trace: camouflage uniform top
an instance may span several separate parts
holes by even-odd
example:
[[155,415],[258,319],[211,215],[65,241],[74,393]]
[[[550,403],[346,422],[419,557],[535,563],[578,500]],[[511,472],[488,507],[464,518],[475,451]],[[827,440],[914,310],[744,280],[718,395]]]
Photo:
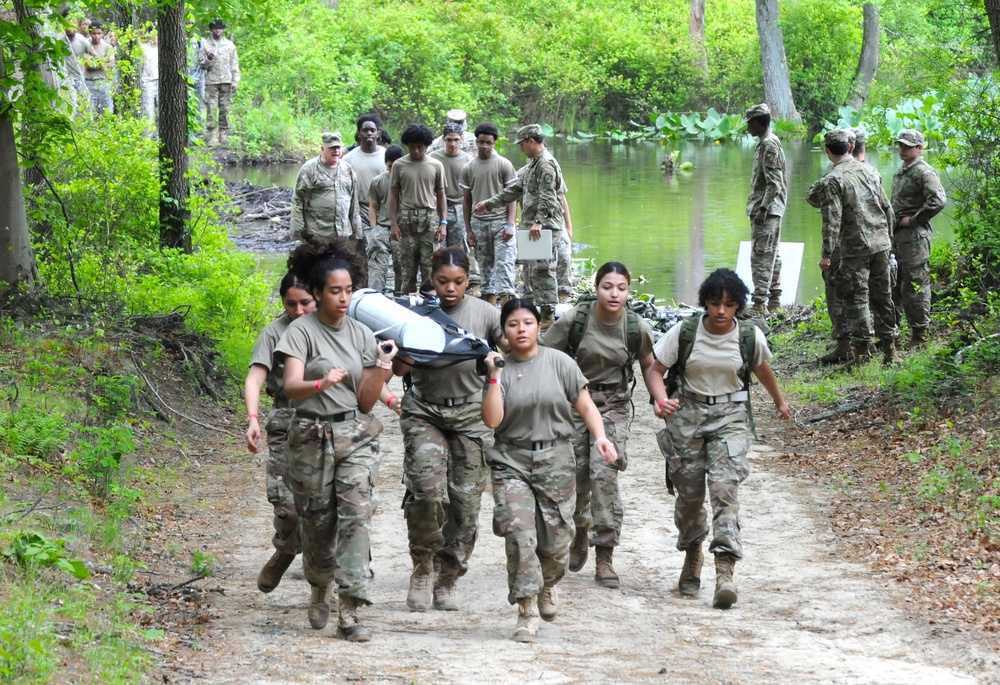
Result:
[[249,366],[258,365],[264,367],[268,371],[265,382],[265,390],[268,396],[274,397],[274,408],[291,407],[290,400],[284,395],[283,388],[284,360],[275,362],[273,355],[275,349],[281,337],[292,321],[288,315],[284,314],[267,325],[260,334],[253,349]]
[[518,174],[518,178],[499,193],[486,201],[486,209],[494,209],[519,199],[522,203],[521,222],[522,229],[526,229],[536,222],[540,223],[543,229],[562,231],[564,227],[564,220],[561,194],[564,184],[561,171],[557,162],[547,150],[543,151],[529,163],[523,174]]
[[[229,84],[237,85],[241,78],[237,51],[232,41],[223,37],[218,40],[210,37],[202,39],[198,57],[198,66],[205,71],[205,85]],[[208,59],[208,52],[214,53],[214,59]]]
[[824,179],[821,206],[823,233],[822,258],[830,258],[839,246],[841,257],[853,257],[873,254],[890,249],[891,244],[892,209],[877,172],[868,165],[848,156],[835,163]]
[[751,179],[751,187],[746,208],[747,214],[750,218],[762,208],[770,216],[784,216],[788,184],[785,157],[779,140],[770,129],[761,138],[755,149]]
[[[477,155],[476,137],[473,132],[467,131],[463,131],[463,140],[460,149],[465,152],[473,156]],[[437,136],[427,150],[428,153],[440,150],[444,150],[445,144],[442,136]]]
[[937,173],[921,156],[910,164],[902,167],[894,173],[892,185],[892,208],[896,217],[909,216],[911,225],[930,225],[930,219],[939,213],[946,205],[946,195]]
[[303,239],[303,229],[319,238],[340,236],[359,239],[363,236],[357,192],[356,172],[348,165],[342,163],[333,168],[328,167],[318,156],[304,163],[299,172],[293,194],[290,231],[293,238]]

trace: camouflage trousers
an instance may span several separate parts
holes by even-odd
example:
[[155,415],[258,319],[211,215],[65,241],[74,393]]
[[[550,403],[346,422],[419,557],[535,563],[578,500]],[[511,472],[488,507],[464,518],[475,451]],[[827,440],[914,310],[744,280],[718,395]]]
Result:
[[738,485],[750,474],[750,466],[746,456],[750,446],[750,432],[748,428],[746,408],[741,402],[709,405],[681,398],[681,407],[666,422],[666,428],[657,435],[662,449],[667,454],[668,470],[676,491],[674,519],[678,532],[677,549],[684,550],[694,544],[700,544],[708,537],[709,529],[704,505],[706,485],[713,514],[713,535],[709,550],[713,554],[728,553],[742,559],[743,552],[740,536]]
[[304,574],[311,586],[323,587],[332,582],[336,584],[339,595],[367,602],[366,594],[370,560],[370,523],[374,512],[373,493],[381,457],[377,437],[384,428],[375,416],[360,414],[353,419],[336,423],[298,416],[290,425],[286,450],[287,458],[285,482],[292,493],[299,518]]
[[446,238],[446,246],[460,246],[468,257],[470,262],[469,281],[469,286],[479,286],[482,281],[480,267],[475,252],[468,246],[467,231],[463,211],[462,204],[448,204],[446,218],[448,220]]
[[86,79],[85,83],[89,96],[89,107],[91,114],[95,117],[105,114],[114,114],[114,105],[112,93],[113,85],[111,81],[107,79]]
[[767,304],[769,299],[779,299],[782,292],[780,282],[781,259],[778,251],[782,218],[778,216],[768,215],[763,224],[751,223],[751,253],[750,257],[752,278],[754,286],[752,300],[754,304]]
[[898,263],[898,274],[893,292],[894,320],[897,326],[901,323],[904,312],[910,328],[927,328],[930,323],[931,296],[929,259],[932,230],[929,225],[914,225],[906,228],[897,228],[893,238],[893,247]]
[[574,285],[572,273],[572,244],[565,229],[561,233],[559,237],[557,268],[556,278],[558,291],[561,294],[571,295],[574,289]]
[[515,284],[516,241],[513,237],[504,241],[503,234],[504,219],[482,220],[474,216],[471,221],[471,228],[476,240],[475,252],[481,271],[481,289],[483,293],[498,295],[512,295],[516,293]]
[[[555,232],[553,236],[551,257],[547,260],[528,260],[524,262],[523,287],[524,296],[532,299],[535,305],[539,307],[548,306],[554,308],[558,300],[558,288],[556,276],[558,271],[558,256],[560,236],[560,232]],[[560,231],[563,236],[566,231]],[[521,230],[526,230],[523,226]]]
[[576,432],[573,438],[573,445],[576,464],[576,504],[573,517],[576,529],[590,528],[589,539],[591,545],[610,547],[617,546],[619,542],[624,512],[618,484],[618,473],[627,466],[626,445],[632,418],[631,413],[630,395],[626,392],[607,392],[594,390],[592,397],[602,416],[607,437],[613,442],[619,457],[618,465],[607,465],[594,446],[592,437],[581,419],[576,417]]
[[[438,224],[437,214],[432,210],[399,210],[397,222],[401,231],[400,255],[402,283],[396,283],[397,290],[406,293],[416,292],[423,280],[430,279],[432,254],[437,248],[435,235]],[[418,276],[422,280],[418,283]]]
[[839,289],[838,293],[844,301],[846,317],[851,327],[852,345],[858,346],[872,342],[872,324],[874,320],[874,334],[881,340],[896,339],[898,332],[895,322],[890,283],[889,250],[873,254],[850,257],[841,257],[838,276]]
[[408,392],[404,397],[400,422],[404,443],[404,482],[409,494],[404,504],[411,555],[415,558],[435,557],[435,566],[455,575],[464,575],[478,536],[478,521],[483,493],[486,489],[488,472],[485,463],[485,448],[492,444],[492,432],[482,423],[480,402],[471,402],[455,407],[427,403]]
[[833,340],[846,340],[850,338],[850,323],[847,318],[843,299],[838,295],[838,283],[840,255],[835,252],[831,259],[830,267],[822,273],[828,314],[831,321],[831,336]]
[[397,273],[399,262],[399,241],[391,240],[389,227],[379,225],[371,228],[366,227],[364,232],[366,240],[366,254],[368,262],[368,287],[380,291],[385,289],[388,285],[390,274],[394,275],[393,283],[398,290],[402,277]]
[[226,83],[222,84],[205,84],[205,100],[207,116],[206,127],[209,132],[217,128],[224,130],[229,130],[229,115],[232,99],[231,84]]
[[273,509],[273,525],[275,533],[271,541],[278,553],[294,555],[300,553],[299,521],[292,494],[284,482],[286,467],[286,456],[285,452],[287,436],[291,421],[294,419],[294,409],[288,407],[271,409],[265,428],[268,456],[266,467],[266,496]]
[[565,575],[569,557],[569,550],[575,531],[572,521],[575,498],[574,456],[570,442],[559,442],[550,449],[539,451],[526,450],[504,443],[497,443],[486,455],[490,465],[494,500],[494,528],[505,540],[509,594],[508,600],[512,605],[519,599],[535,597],[543,587],[556,584]]

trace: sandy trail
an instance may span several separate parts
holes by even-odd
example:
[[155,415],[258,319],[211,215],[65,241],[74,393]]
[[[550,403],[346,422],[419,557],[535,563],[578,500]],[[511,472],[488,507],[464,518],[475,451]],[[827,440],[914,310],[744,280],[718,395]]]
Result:
[[728,612],[711,609],[714,568],[706,562],[701,597],[683,600],[675,590],[683,555],[674,548],[673,501],[663,486],[663,465],[653,435],[659,426],[645,404],[637,403],[628,471],[621,476],[627,515],[615,566],[623,581],[620,590],[601,589],[593,582],[593,554],[581,573],[569,573],[560,586],[561,612],[554,623],[544,624],[536,644],[517,644],[510,639],[517,611],[507,604],[503,542],[491,533],[492,498],[485,493],[480,538],[469,572],[458,584],[461,612],[411,613],[404,605],[410,568],[401,502],[402,442],[397,419],[383,407],[375,411],[387,427],[382,437],[381,506],[373,525],[374,580],[369,587],[373,604],[361,616],[375,631],[373,642],[358,645],[337,639],[335,614],[325,630],[313,631],[306,620],[309,590],[297,561],[277,590],[266,596],[255,589],[256,573],[270,554],[270,508],[264,497],[263,466],[254,459],[227,460],[203,485],[218,494],[220,478],[232,498],[223,506],[215,500],[213,509],[232,513],[206,521],[205,547],[219,555],[221,567],[215,581],[226,590],[214,603],[215,617],[202,634],[201,650],[175,656],[172,682],[223,683],[547,683],[903,683],[1000,683],[1000,661],[994,653],[978,650],[967,635],[936,634],[935,627],[909,619],[901,607],[906,600],[862,566],[843,561],[826,518],[825,494],[768,469],[774,453],[761,446],[752,456],[754,472],[742,489],[745,560],[737,565],[738,604]]

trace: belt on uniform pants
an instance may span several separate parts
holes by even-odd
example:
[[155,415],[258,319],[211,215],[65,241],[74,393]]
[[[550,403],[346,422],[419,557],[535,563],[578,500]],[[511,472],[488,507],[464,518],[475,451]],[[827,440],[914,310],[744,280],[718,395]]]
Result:
[[441,406],[450,407],[461,406],[471,402],[482,403],[482,391],[478,391],[471,395],[465,397],[445,398],[431,398],[419,392],[415,386],[412,386],[410,390],[414,397],[426,403]]
[[708,396],[690,392],[682,391],[680,394],[684,397],[704,404],[711,405],[726,403],[744,402],[749,399],[749,391],[740,391],[728,394],[715,396]]
[[607,383],[605,384],[589,384],[588,387],[591,391],[597,392],[616,391],[622,390],[622,383]]
[[413,215],[426,215],[436,210],[432,208],[408,208],[406,209],[400,209],[398,213]]
[[346,421],[354,418],[360,413],[356,410],[350,410],[330,415],[322,415],[297,409],[296,412],[296,418],[324,421],[332,423],[336,423]]
[[527,441],[505,440],[500,442],[525,450],[538,451],[549,449],[553,447],[560,442],[555,440],[545,441]]

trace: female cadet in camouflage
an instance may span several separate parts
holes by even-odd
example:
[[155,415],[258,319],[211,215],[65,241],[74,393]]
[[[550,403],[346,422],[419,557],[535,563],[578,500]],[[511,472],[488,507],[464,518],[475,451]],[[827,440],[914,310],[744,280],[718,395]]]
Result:
[[588,389],[603,418],[605,432],[615,445],[620,459],[610,466],[595,453],[587,428],[578,417],[573,442],[576,461],[576,507],[574,513],[576,533],[570,552],[569,571],[579,571],[586,562],[590,543],[596,547],[596,565],[595,580],[604,587],[617,588],[621,582],[612,565],[613,549],[618,545],[624,512],[618,486],[618,473],[628,465],[625,448],[632,417],[630,384],[633,377],[632,367],[637,358],[644,375],[653,367],[653,336],[649,326],[637,315],[626,310],[631,275],[625,265],[610,261],[599,268],[595,277],[596,300],[580,302],[573,311],[563,315],[542,337],[541,344],[565,352],[575,359],[588,382]]
[[258,338],[252,353],[249,371],[245,381],[245,402],[249,423],[245,436],[248,451],[258,453],[261,430],[259,419],[260,392],[262,385],[273,400],[273,407],[267,417],[266,425],[268,453],[266,473],[267,500],[273,505],[275,534],[272,540],[275,552],[260,571],[257,583],[261,592],[268,593],[274,590],[299,551],[298,518],[292,496],[283,481],[285,470],[285,443],[289,425],[295,411],[282,389],[284,364],[272,362],[273,352],[279,340],[292,321],[315,310],[315,301],[305,282],[288,273],[281,282],[278,290],[286,313],[267,325]]
[[[394,367],[397,374],[411,373],[412,384],[404,398],[401,422],[405,448],[404,478],[408,493],[404,505],[413,568],[406,603],[412,611],[425,611],[433,605],[435,609],[453,611],[460,609],[454,594],[455,580],[466,572],[478,532],[478,518],[488,473],[484,459],[485,449],[492,445],[492,432],[483,424],[481,413],[483,380],[477,373],[475,360],[436,370],[412,368],[397,357]],[[432,256],[431,283],[445,313],[467,331],[484,339],[494,346],[501,336],[499,311],[483,300],[466,295],[470,265],[468,258],[460,246],[438,249]]]
[[304,574],[312,589],[308,618],[313,629],[325,627],[329,614],[330,583],[335,580],[339,596],[339,629],[348,641],[370,641],[372,631],[358,620],[358,607],[369,603],[366,596],[374,486],[381,455],[377,438],[384,427],[370,412],[391,372],[391,360],[397,350],[391,342],[377,347],[373,331],[347,315],[355,280],[363,276],[364,262],[343,238],[336,238],[327,245],[302,244],[289,256],[289,269],[308,283],[317,302],[317,310],[292,322],[275,348],[275,359],[285,361],[284,394],[295,403],[296,414],[287,435],[285,483],[291,491],[299,518]]
[[[662,387],[652,394],[656,416],[666,419],[666,434],[669,439],[668,473],[676,490],[674,519],[678,532],[677,548],[687,553],[678,585],[681,595],[692,597],[698,595],[703,557],[701,544],[709,532],[704,506],[706,483],[713,512],[714,533],[709,551],[715,555],[716,583],[713,606],[727,610],[738,599],[733,579],[734,563],[743,556],[740,534],[738,486],[751,472],[746,457],[750,444],[746,404],[748,397],[739,373],[744,364],[740,347],[740,327],[734,318],[744,309],[750,291],[735,272],[719,268],[700,285],[698,304],[708,312],[701,318],[685,361],[679,358],[682,324],[675,325],[654,347],[653,371],[659,378],[678,362],[684,368],[677,391],[668,399]],[[754,327],[753,372],[768,391],[782,419],[790,419],[790,409],[783,399],[768,361],[771,355],[762,332]]]
[[558,605],[555,586],[565,573],[573,533],[572,518],[575,501],[575,461],[570,441],[575,431],[574,410],[579,413],[594,439],[595,447],[607,464],[618,459],[614,444],[605,435],[604,422],[587,389],[587,381],[574,361],[560,351],[538,346],[540,313],[529,299],[511,299],[501,310],[502,329],[511,351],[504,368],[498,365],[499,354],[491,353],[487,359],[490,375],[482,405],[482,421],[495,431],[495,444],[486,454],[493,482],[495,532],[505,537],[510,604],[518,604],[518,619],[513,635],[514,641],[532,642],[538,634],[538,616],[547,621],[555,620]]

